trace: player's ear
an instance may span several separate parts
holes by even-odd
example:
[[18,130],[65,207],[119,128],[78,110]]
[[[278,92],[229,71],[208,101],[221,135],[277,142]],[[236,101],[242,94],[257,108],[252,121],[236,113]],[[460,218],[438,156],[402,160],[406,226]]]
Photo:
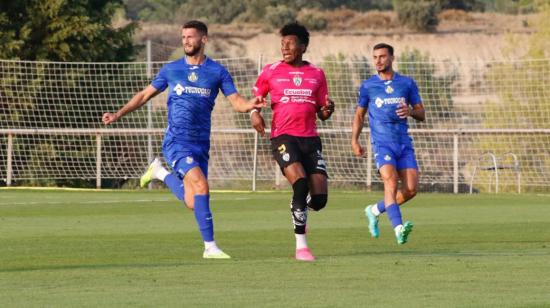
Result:
[[208,42],[208,37],[205,35],[203,35],[201,39],[202,43],[205,44]]
[[307,49],[307,46],[302,44],[301,43],[302,50],[302,54],[306,53]]

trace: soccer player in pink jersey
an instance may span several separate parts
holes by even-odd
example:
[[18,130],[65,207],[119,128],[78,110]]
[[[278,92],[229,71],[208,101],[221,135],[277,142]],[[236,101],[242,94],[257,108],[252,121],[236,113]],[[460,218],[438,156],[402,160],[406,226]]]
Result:
[[[322,145],[317,131],[316,116],[324,121],[330,117],[334,110],[334,104],[328,97],[328,91],[326,79],[323,70],[302,59],[309,42],[309,33],[305,27],[296,22],[284,25],[280,31],[282,60],[265,66],[255,85],[253,91],[255,96],[265,98],[270,93],[273,116],[271,127],[271,141],[273,156],[280,167],[282,172],[294,189],[291,204],[291,210],[296,240],[296,248],[295,259],[303,261],[314,261],[315,259],[307,245],[306,236],[307,213],[308,208],[317,212],[326,206],[328,193],[326,163],[322,156]],[[258,109],[252,109],[251,114],[251,120],[253,127],[263,135],[265,123]]]

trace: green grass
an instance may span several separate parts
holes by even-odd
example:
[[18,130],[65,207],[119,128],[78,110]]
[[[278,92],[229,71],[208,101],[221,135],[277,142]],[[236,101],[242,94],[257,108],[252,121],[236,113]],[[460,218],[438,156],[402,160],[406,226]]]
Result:
[[539,307],[550,306],[550,195],[477,195],[421,194],[403,208],[404,219],[414,220],[415,228],[407,245],[397,246],[390,225],[385,217],[381,220],[381,238],[370,239],[362,211],[365,204],[376,201],[381,195],[356,192],[332,192],[328,206],[323,212],[310,214],[309,244],[318,259],[315,263],[301,263],[293,260],[294,242],[288,207],[290,192],[260,193],[212,193],[212,201],[217,243],[234,258],[230,260],[202,260],[202,244],[192,212],[177,203],[168,192],[0,190],[0,307],[56,306],[96,307],[101,306],[161,307],[173,306],[232,307],[254,306],[271,307],[355,307],[359,306],[390,307]]

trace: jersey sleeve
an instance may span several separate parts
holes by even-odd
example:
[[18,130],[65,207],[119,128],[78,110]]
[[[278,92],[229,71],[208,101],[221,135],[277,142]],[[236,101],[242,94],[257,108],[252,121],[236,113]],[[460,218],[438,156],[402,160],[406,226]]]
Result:
[[421,103],[421,97],[420,97],[418,88],[414,80],[412,78],[411,81],[408,97],[407,99],[407,103],[411,105],[416,105]]
[[158,74],[157,74],[153,80],[152,79],[151,85],[160,92],[163,92],[168,86],[167,69],[164,67],[162,67]]
[[328,87],[326,77],[323,71],[324,70],[320,70],[320,75],[319,79],[320,85],[317,91],[317,96],[316,98],[317,102],[317,106],[321,107],[326,105],[327,100],[328,96]]
[[369,97],[367,89],[365,82],[363,82],[360,87],[359,90],[358,96],[357,106],[360,107],[367,109],[368,109]]
[[270,73],[269,70],[269,66],[266,66],[262,71],[255,84],[252,91],[254,96],[266,97],[270,90],[269,85],[269,77]]
[[224,68],[222,68],[221,73],[221,81],[220,88],[222,92],[226,97],[237,92],[237,90],[234,84],[233,79],[230,73]]

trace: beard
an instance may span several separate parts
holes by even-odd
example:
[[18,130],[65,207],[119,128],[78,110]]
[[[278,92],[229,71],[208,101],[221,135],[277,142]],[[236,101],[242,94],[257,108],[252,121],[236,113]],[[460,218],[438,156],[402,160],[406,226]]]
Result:
[[198,54],[201,49],[202,45],[198,45],[200,46],[192,46],[192,49],[189,51],[185,50],[185,47],[184,50],[185,54],[188,56],[194,56]]

